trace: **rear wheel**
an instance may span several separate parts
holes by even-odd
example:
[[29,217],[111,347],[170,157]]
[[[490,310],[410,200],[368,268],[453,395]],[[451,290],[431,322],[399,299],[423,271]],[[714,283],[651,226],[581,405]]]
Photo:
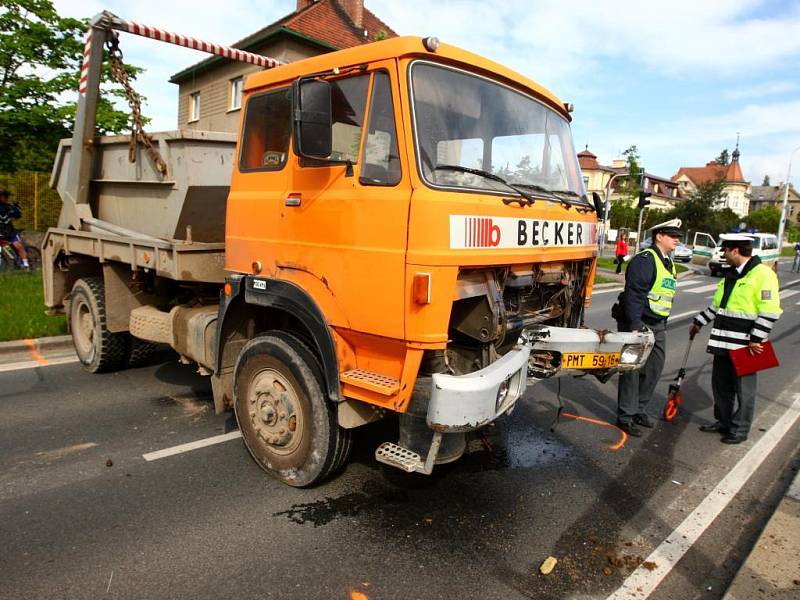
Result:
[[130,336],[126,361],[128,367],[134,368],[144,366],[149,363],[156,348],[156,344]]
[[104,285],[101,277],[89,277],[77,280],[74,285],[70,299],[69,322],[76,353],[85,370],[94,373],[118,370],[125,365],[128,347],[127,332],[113,333],[108,330],[106,320]]
[[319,482],[336,471],[345,462],[350,446],[350,432],[338,426],[334,408],[325,396],[319,364],[306,345],[296,337],[282,332],[269,332],[248,342],[239,354],[234,375],[234,406],[237,419],[246,447],[259,466],[274,477],[294,487],[305,487]]

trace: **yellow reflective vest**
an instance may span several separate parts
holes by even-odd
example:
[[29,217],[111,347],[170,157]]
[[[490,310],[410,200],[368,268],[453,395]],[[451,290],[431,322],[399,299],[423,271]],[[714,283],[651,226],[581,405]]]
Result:
[[657,315],[665,318],[669,316],[671,309],[677,285],[676,270],[674,262],[671,265],[671,270],[667,269],[657,252],[650,247],[642,252],[652,254],[656,270],[656,275],[652,286],[648,294],[648,302],[651,311]]
[[729,275],[720,282],[710,306],[695,317],[695,322],[701,326],[713,321],[707,351],[716,354],[726,354],[728,351],[746,346],[751,342],[762,342],[766,340],[774,324],[781,314],[779,281],[773,270],[762,264],[758,257],[751,257],[741,273],[734,276]]

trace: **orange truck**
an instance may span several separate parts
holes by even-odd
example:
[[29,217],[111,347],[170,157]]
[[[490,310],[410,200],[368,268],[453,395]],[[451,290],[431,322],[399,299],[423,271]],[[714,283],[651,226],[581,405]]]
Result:
[[[61,143],[51,181],[65,202],[58,228],[49,229],[43,245],[46,305],[67,314],[78,357],[90,373],[139,365],[156,344],[168,344],[210,378],[216,411],[234,410],[247,449],[263,470],[292,486],[309,486],[335,473],[347,461],[354,427],[397,414],[398,437],[378,446],[375,459],[404,470],[429,474],[435,465],[456,460],[465,450],[465,435],[510,412],[525,392],[542,379],[590,372],[604,379],[617,371],[640,368],[652,348],[652,333],[596,331],[584,325],[596,264],[599,203],[586,195],[570,132],[570,108],[541,86],[505,67],[432,38],[401,37],[258,71],[246,80],[239,135],[183,131],[152,134],[152,145],[161,155],[128,162],[129,136],[93,137],[99,56],[89,55],[87,91],[79,101],[74,137]],[[125,22],[105,12],[91,21],[95,39],[113,35]]]

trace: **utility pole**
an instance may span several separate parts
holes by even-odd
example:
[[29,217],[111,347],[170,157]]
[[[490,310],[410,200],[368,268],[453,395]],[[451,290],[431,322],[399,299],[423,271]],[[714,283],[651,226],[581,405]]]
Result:
[[786,219],[788,202],[788,196],[791,174],[791,168],[793,156],[800,148],[800,146],[790,152],[790,157],[788,165],[783,197],[782,208],[778,234],[778,249],[779,255],[782,253]]
[[638,201],[639,215],[637,231],[637,237],[636,241],[637,247],[637,251],[641,249],[641,230],[644,210],[650,203],[649,197],[650,197],[652,193],[644,191],[645,183],[645,172],[644,168],[640,168],[640,191],[638,195]]

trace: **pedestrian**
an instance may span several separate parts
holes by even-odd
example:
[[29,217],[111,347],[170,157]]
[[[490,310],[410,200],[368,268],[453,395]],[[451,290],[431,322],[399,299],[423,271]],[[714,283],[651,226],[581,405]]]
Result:
[[654,334],[655,344],[645,365],[638,370],[621,373],[619,379],[617,418],[616,425],[629,436],[640,437],[642,432],[637,425],[651,429],[655,424],[646,411],[664,367],[665,353],[666,322],[670,312],[677,285],[675,266],[669,257],[682,236],[680,219],[674,219],[655,226],[651,230],[652,246],[636,254],[630,261],[625,276],[625,287],[612,311],[612,317],[616,320],[619,331],[645,331],[649,328]]
[[741,234],[721,234],[723,255],[732,268],[720,282],[710,306],[696,316],[690,328],[690,335],[695,335],[705,325],[713,320],[707,351],[714,355],[712,371],[712,389],[714,400],[714,424],[699,427],[702,432],[722,434],[721,442],[729,444],[739,444],[747,439],[753,418],[756,393],[756,373],[737,377],[729,352],[746,346],[753,355],[763,352],[762,345],[781,313],[778,279],[774,271],[763,264],[758,256],[752,256],[752,238]]
[[616,274],[620,274],[623,265],[627,257],[629,251],[629,247],[627,237],[627,230],[619,228],[615,250]]
[[792,268],[792,272],[800,272],[800,241],[798,241],[794,247],[795,254],[793,263]]

